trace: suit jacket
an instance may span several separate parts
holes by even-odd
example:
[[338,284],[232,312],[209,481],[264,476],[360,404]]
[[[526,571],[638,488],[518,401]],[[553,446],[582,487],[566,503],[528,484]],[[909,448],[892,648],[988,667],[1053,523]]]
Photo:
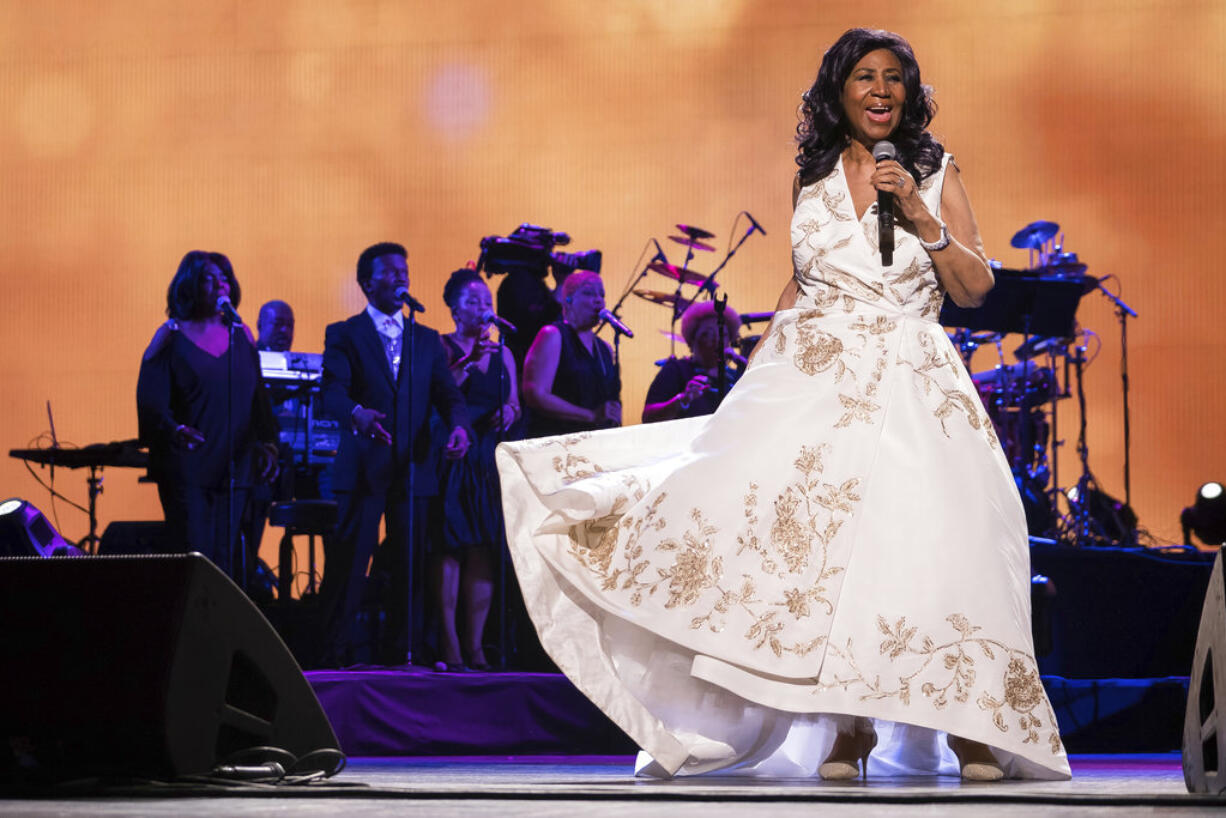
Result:
[[[325,412],[340,422],[340,444],[333,468],[332,485],[338,491],[381,493],[399,484],[408,489],[410,440],[413,444],[414,494],[419,496],[437,493],[437,476],[431,466],[428,420],[431,406],[437,410],[450,430],[463,425],[472,434],[463,397],[448,368],[446,353],[436,330],[406,321],[398,376],[394,381],[381,338],[366,310],[346,320],[327,326],[320,391]],[[391,447],[352,433],[352,412],[357,405],[382,412],[386,417],[380,422],[393,438]]]

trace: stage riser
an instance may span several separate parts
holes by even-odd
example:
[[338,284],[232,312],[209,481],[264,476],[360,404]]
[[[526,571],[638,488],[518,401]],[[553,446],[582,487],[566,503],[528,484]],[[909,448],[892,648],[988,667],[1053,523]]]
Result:
[[[525,755],[531,754],[596,755],[633,753],[637,747],[562,676],[555,674],[446,674],[423,671],[372,670],[368,671],[311,671],[306,675],[336,731],[343,752],[357,756]],[[1187,678],[1075,680],[1049,677],[1043,680],[1054,707],[1069,752],[1085,753],[1165,752],[1180,749]]]

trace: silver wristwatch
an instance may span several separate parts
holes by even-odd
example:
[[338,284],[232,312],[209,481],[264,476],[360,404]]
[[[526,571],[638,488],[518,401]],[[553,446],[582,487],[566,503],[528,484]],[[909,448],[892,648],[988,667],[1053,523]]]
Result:
[[951,238],[945,223],[941,222],[940,227],[941,234],[937,241],[931,242],[924,241],[921,237],[917,236],[922,247],[927,251],[932,252],[944,249],[949,245]]

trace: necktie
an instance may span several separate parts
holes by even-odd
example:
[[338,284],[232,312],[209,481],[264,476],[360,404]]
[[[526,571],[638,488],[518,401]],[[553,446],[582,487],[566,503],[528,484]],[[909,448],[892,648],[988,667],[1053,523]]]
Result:
[[398,371],[401,359],[402,345],[402,332],[393,320],[389,319],[384,322],[382,333],[388,363],[394,379],[398,378]]

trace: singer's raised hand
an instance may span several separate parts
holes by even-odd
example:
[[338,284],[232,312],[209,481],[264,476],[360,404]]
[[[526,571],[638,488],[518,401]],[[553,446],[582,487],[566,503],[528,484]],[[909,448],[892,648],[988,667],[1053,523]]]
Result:
[[935,220],[920,197],[917,184],[912,176],[901,164],[894,160],[883,160],[877,163],[869,181],[876,190],[894,195],[897,204],[902,214],[908,221],[918,224],[926,218]]

